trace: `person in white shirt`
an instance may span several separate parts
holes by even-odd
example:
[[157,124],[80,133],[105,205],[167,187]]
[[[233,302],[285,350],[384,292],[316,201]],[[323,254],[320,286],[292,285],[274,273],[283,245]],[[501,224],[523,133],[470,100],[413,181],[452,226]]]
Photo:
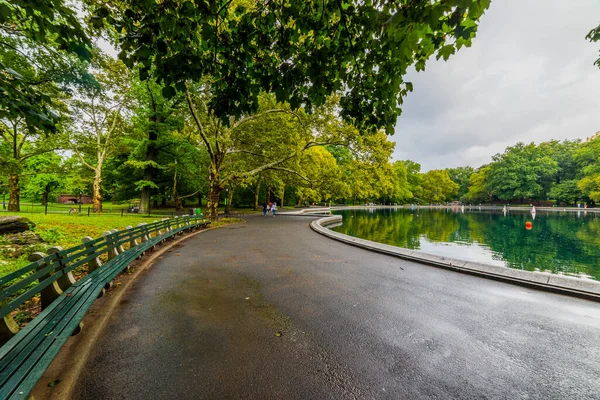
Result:
[[273,202],[271,209],[273,217],[276,215],[277,207],[276,202]]

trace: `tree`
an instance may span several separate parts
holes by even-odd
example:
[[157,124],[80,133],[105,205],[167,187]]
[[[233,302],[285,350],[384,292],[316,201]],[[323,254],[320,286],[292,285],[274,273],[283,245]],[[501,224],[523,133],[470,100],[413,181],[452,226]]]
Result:
[[[557,203],[563,202],[567,204],[573,204],[582,197],[582,193],[578,185],[578,181],[574,179],[572,180],[565,180],[558,184],[554,185],[548,193],[548,197],[557,201]],[[583,183],[582,186],[585,190],[588,186],[588,183]]]
[[59,144],[60,138],[50,138],[49,134],[58,132],[68,113],[64,103],[73,87],[94,84],[86,72],[86,64],[82,61],[90,58],[89,41],[73,12],[60,0],[36,1],[25,0],[16,2],[0,2],[0,146],[4,147],[1,162],[5,173],[9,175],[10,198],[9,211],[20,211],[20,178],[28,158],[54,150]]
[[595,202],[600,202],[600,136],[596,135],[596,136],[582,144],[580,148],[574,153],[574,158],[580,173],[578,177],[577,188],[581,191],[582,195],[587,197]]
[[[9,2],[4,1],[0,3],[0,84],[0,119],[13,121],[20,120],[23,125],[45,132],[55,131],[61,117],[54,111],[52,95],[42,83],[65,81],[77,68],[77,60],[87,60],[91,58],[91,44],[73,9],[65,5],[63,0],[21,0]],[[62,63],[62,68],[47,68],[50,62],[55,66]],[[13,58],[20,58],[25,61],[17,65]],[[36,71],[36,77],[29,74],[32,69]],[[43,62],[37,62],[49,55]]]
[[80,158],[81,163],[93,172],[93,208],[95,212],[101,212],[103,199],[102,186],[104,165],[109,157],[123,145],[123,136],[126,130],[126,122],[124,118],[124,112],[131,102],[130,84],[131,80],[129,72],[122,63],[100,54],[96,59],[96,70],[94,74],[99,85],[80,92],[78,97],[71,102],[73,113],[76,119],[73,125],[73,133],[71,137],[72,148]]
[[41,201],[42,206],[48,203],[50,194],[63,185],[64,178],[65,172],[62,166],[62,158],[54,152],[49,152],[30,157],[26,160],[24,170],[22,175],[23,179],[23,191],[24,197],[34,200]]
[[413,198],[420,201],[423,194],[423,190],[421,186],[423,177],[420,172],[421,168],[420,164],[410,160],[404,160],[399,162],[403,163],[405,167],[407,176],[408,187],[413,196]]
[[431,203],[442,203],[456,195],[460,187],[450,178],[447,170],[431,170],[424,174],[423,175],[422,186],[423,196],[422,194],[424,200]]
[[141,192],[140,199],[140,212],[146,212],[150,209],[151,191],[159,189],[155,181],[158,172],[162,167],[158,162],[159,155],[174,144],[173,133],[185,129],[185,117],[181,112],[181,106],[184,100],[182,96],[178,96],[167,99],[162,94],[162,87],[150,80],[142,81],[135,78],[131,88],[134,99],[134,114],[132,118],[132,123],[135,128],[132,136],[137,140],[127,163],[129,167],[133,167],[136,173],[142,174],[135,183],[136,190]]
[[410,185],[408,181],[408,175],[407,171],[406,166],[402,161],[395,161],[392,165],[396,179],[397,189],[396,193],[393,197],[395,202],[399,203],[403,203],[412,199],[413,198],[413,194],[410,189]]
[[278,102],[288,102],[294,111],[302,104],[308,112],[326,103],[327,96],[341,90],[343,94],[340,104],[343,118],[365,127],[385,128],[391,133],[401,110],[402,99],[412,88],[412,83],[403,81],[403,76],[411,65],[422,71],[430,55],[446,59],[463,46],[469,46],[477,30],[477,21],[489,5],[490,0],[442,0],[410,2],[326,0],[318,1],[281,1],[221,0],[212,2],[136,0],[88,0],[93,10],[92,24],[97,28],[108,27],[121,50],[120,57],[129,67],[140,66],[141,79],[151,76],[164,85],[164,95],[169,97],[184,91],[189,83],[198,84],[208,78],[212,87],[211,96],[205,104],[211,113],[228,125],[232,116],[236,121],[259,110],[259,96],[262,90],[275,94]]
[[536,199],[545,198],[545,193],[542,185],[542,181],[556,174],[558,170],[558,163],[548,156],[541,153],[534,143],[526,145],[521,142],[511,147],[507,147],[506,151],[502,154],[496,154],[493,158],[487,178],[489,179],[488,184],[494,188],[496,196],[500,199],[505,200],[518,199],[522,201],[524,199]]
[[459,185],[459,189],[457,194],[457,198],[461,198],[467,194],[468,190],[469,180],[474,171],[473,167],[467,166],[465,167],[449,168],[447,169],[449,177],[458,185]]
[[493,186],[489,185],[489,180],[490,166],[482,166],[470,176],[469,180],[468,193],[460,200],[472,202],[479,202],[492,200],[494,194],[494,190]]
[[[297,175],[308,181],[298,168],[298,161],[302,153],[314,147],[330,145],[352,146],[355,152],[371,152],[370,140],[378,140],[376,135],[361,135],[357,129],[345,123],[337,116],[338,98],[333,96],[310,116],[301,110],[292,111],[288,104],[276,103],[274,96],[263,94],[260,99],[261,104],[258,113],[237,119],[231,117],[229,124],[225,124],[208,108],[207,103],[211,97],[209,84],[193,88],[190,84],[190,88],[186,93],[186,100],[196,128],[197,136],[208,152],[210,160],[207,214],[215,217],[221,192],[227,187],[236,186],[260,174],[264,175],[266,171],[275,170]],[[386,135],[379,133],[379,137]]]

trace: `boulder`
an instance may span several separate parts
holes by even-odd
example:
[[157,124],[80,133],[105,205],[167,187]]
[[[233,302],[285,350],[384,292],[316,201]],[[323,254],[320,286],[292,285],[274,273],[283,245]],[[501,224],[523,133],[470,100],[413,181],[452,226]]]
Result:
[[24,217],[18,216],[2,216],[0,219],[0,235],[12,233],[18,233],[26,231],[31,229],[35,227],[35,224],[28,219]]
[[23,232],[18,234],[14,234],[5,236],[5,240],[13,244],[22,245],[34,245],[45,241],[40,237],[40,236],[30,231],[26,231],[28,232]]

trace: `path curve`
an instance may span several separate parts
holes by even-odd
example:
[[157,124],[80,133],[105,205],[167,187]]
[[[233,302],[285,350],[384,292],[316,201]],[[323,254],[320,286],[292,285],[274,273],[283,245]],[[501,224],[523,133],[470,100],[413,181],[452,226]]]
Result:
[[310,218],[250,216],[247,223],[223,228],[189,239],[184,246],[173,249],[140,276],[118,306],[97,343],[76,388],[76,398],[97,399],[195,399],[234,398],[257,399],[468,398],[600,398],[600,306],[593,302],[534,290],[444,270],[367,251],[324,238],[309,229]]

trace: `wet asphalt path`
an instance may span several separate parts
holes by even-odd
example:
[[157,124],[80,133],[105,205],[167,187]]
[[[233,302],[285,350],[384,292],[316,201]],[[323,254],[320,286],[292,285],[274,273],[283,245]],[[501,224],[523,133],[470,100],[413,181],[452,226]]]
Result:
[[547,293],[417,264],[355,248],[323,237],[309,230],[309,217],[249,217],[247,223],[203,233],[168,253],[141,276],[114,313],[89,360],[77,391],[77,398],[86,399],[414,399],[420,398],[503,399],[600,399],[600,303]]

